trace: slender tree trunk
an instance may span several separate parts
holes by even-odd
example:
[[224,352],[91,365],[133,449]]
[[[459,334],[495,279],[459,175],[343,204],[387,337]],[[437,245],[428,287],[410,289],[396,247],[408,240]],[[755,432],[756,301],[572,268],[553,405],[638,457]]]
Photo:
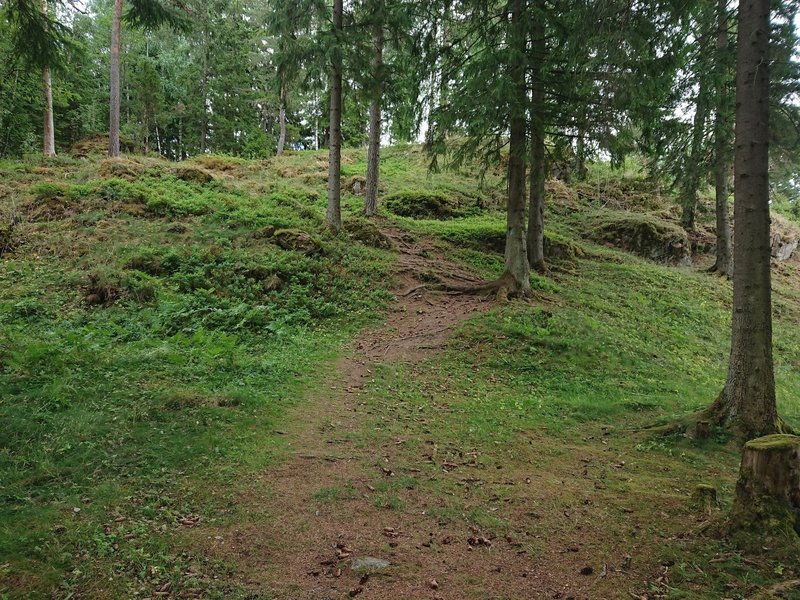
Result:
[[514,86],[514,95],[511,108],[508,173],[507,228],[505,255],[505,286],[509,294],[527,296],[531,294],[530,281],[530,268],[526,249],[525,226],[525,195],[526,117],[527,94],[523,58],[526,52],[525,20],[524,15],[526,0],[512,0],[512,19],[511,42],[516,55],[511,57],[510,73]]
[[366,217],[374,216],[377,212],[377,200],[380,166],[381,122],[381,109],[383,90],[383,56],[384,36],[383,15],[384,5],[383,1],[379,0],[376,11],[376,20],[373,33],[373,62],[372,60],[374,90],[369,112],[370,126],[368,148],[368,162],[364,210]]
[[709,108],[706,94],[705,83],[701,80],[696,103],[693,124],[690,154],[688,158],[682,194],[683,198],[683,208],[681,222],[683,227],[687,230],[693,230],[695,226],[697,206],[697,195],[700,183],[703,145],[706,123],[708,119]]
[[715,142],[714,152],[715,160],[714,170],[716,207],[716,261],[713,270],[730,278],[733,274],[732,247],[732,236],[729,217],[728,188],[728,181],[730,165],[729,158],[729,147],[730,143],[728,118],[729,100],[727,79],[728,27],[727,0],[719,0],[717,8],[717,22],[718,28],[715,65],[716,85],[716,102],[714,134]]
[[109,157],[116,157],[120,156],[120,61],[121,39],[121,24],[123,0],[115,0],[112,24],[110,75],[110,107],[109,130]]
[[209,4],[206,2],[205,23],[203,27],[202,44],[202,56],[201,97],[202,106],[201,111],[200,136],[200,153],[204,155],[208,147],[209,118],[208,115],[208,85],[209,75],[208,71],[209,51],[209,36],[208,25],[210,18],[210,11]]
[[579,181],[585,181],[587,176],[586,157],[586,133],[583,125],[581,125],[577,133],[576,148],[574,170],[575,178]]
[[51,73],[49,67],[43,68],[43,76],[44,116],[43,139],[43,152],[45,156],[55,157],[56,153],[54,135],[54,121],[53,98]]
[[330,77],[330,133],[329,156],[328,196],[326,223],[333,232],[338,234],[341,229],[341,212],[340,205],[341,187],[340,182],[341,160],[341,124],[342,102],[342,66],[341,43],[343,14],[343,0],[334,0],[333,11],[333,25],[336,45],[332,61]]
[[739,5],[735,137],[735,210],[734,279],[731,354],[727,379],[723,392],[709,410],[717,421],[739,433],[746,439],[773,433],[781,428],[776,406],[772,351],[769,188],[768,183],[769,131],[769,72],[770,0],[741,0]]
[[285,75],[281,73],[281,78],[279,96],[280,109],[279,110],[279,121],[280,131],[277,149],[277,155],[279,156],[284,153],[287,132],[286,119],[286,112],[287,96]]
[[202,80],[201,87],[201,99],[202,103],[200,141],[200,151],[203,155],[208,147],[208,141],[209,121],[207,108],[208,102],[208,84],[207,55],[207,49],[204,52]]
[[[56,155],[54,136],[54,115],[51,71],[49,66],[45,66],[42,71],[43,97],[44,104],[43,125],[43,152],[44,156],[52,157]],[[46,15],[48,11],[48,4],[46,0],[43,0],[41,5],[43,13]]]
[[[10,97],[10,104],[13,106],[17,96],[18,84],[19,82],[20,68],[18,64],[14,66],[14,81]],[[6,132],[5,138],[4,139],[2,151],[0,151],[0,156],[5,156],[8,150],[12,128],[6,125],[5,120],[0,120],[0,124]],[[0,109],[0,115],[5,113]],[[1,103],[0,108],[3,108]]]
[[[446,50],[450,44],[452,36],[452,32],[450,24],[452,0],[445,0],[442,16],[442,28],[441,47]],[[449,101],[449,75],[445,70],[445,63],[443,59],[440,70],[439,91],[439,107],[445,107]]]
[[[544,249],[544,205],[546,170],[545,159],[545,141],[543,116],[545,109],[545,93],[542,75],[542,64],[546,50],[546,43],[540,14],[532,21],[532,51],[530,55],[534,65],[533,74],[531,113],[531,147],[530,182],[527,241],[527,254],[531,267],[540,272],[545,270]],[[544,9],[541,2],[540,10]]]

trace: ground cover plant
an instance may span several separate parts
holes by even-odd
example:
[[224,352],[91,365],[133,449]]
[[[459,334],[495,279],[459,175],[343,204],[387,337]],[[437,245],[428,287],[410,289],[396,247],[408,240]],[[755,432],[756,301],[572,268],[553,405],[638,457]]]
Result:
[[[630,594],[675,598],[750,597],[796,576],[796,562],[770,550],[746,553],[711,531],[732,502],[739,455],[727,432],[718,429],[706,442],[653,434],[648,428],[671,422],[706,405],[724,379],[730,317],[730,282],[703,272],[712,256],[696,253],[693,266],[676,266],[586,233],[583,219],[613,221],[619,206],[602,207],[628,180],[606,181],[606,192],[548,184],[571,205],[553,204],[547,235],[554,253],[549,274],[532,276],[533,301],[500,305],[436,291],[450,277],[481,279],[501,273],[503,216],[495,207],[500,181],[426,172],[424,156],[412,147],[387,151],[382,191],[431,188],[465,210],[446,219],[399,216],[385,205],[376,231],[332,236],[325,231],[320,154],[298,153],[259,163],[215,157],[177,167],[154,159],[125,159],[137,176],[123,177],[118,162],[64,159],[0,163],[8,188],[3,197],[3,215],[15,224],[2,259],[0,406],[2,413],[2,593],[9,597],[292,597],[313,585],[345,596],[360,586],[347,571],[337,578],[318,563],[334,550],[387,555],[395,567],[361,585],[366,598],[423,594],[433,578],[444,597],[481,597],[481,590],[496,588],[500,598],[534,592],[608,598],[621,586]],[[775,364],[780,411],[789,423],[799,423],[797,263],[791,260],[775,267]],[[638,210],[677,219],[671,199],[652,192]],[[447,571],[413,565],[442,561],[465,566],[478,551],[485,569]],[[715,486],[719,504],[698,507],[692,496],[699,484]],[[352,192],[343,198],[344,218],[356,222],[361,198]],[[362,152],[348,151],[343,160],[353,174],[364,167]],[[183,182],[180,169],[202,169],[210,178]],[[339,357],[366,351],[365,361],[343,364]],[[297,508],[285,514],[280,498],[290,498]],[[296,568],[298,581],[280,577]]]

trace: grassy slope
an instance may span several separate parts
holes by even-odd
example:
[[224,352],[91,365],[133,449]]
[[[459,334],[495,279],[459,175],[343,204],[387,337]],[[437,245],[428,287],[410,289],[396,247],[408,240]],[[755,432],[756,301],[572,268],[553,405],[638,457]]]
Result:
[[[199,553],[170,544],[173,533],[201,514],[209,521],[236,518],[233,505],[238,482],[281,456],[280,421],[306,386],[321,380],[341,341],[376,314],[388,297],[390,253],[326,237],[319,227],[324,208],[325,155],[309,153],[257,164],[214,158],[202,161],[217,181],[204,185],[176,180],[167,165],[142,158],[115,166],[62,159],[33,164],[1,163],[0,210],[24,218],[16,230],[17,251],[0,258],[0,482],[0,594],[48,597],[51,589],[121,597],[187,573],[210,595],[233,596],[236,587],[207,579],[229,567],[204,564]],[[555,204],[549,215],[549,236],[580,247],[585,255],[559,264],[551,278],[533,277],[540,302],[499,308],[468,323],[422,378],[391,368],[380,382],[375,402],[401,394],[426,408],[433,388],[452,410],[432,413],[441,446],[451,443],[484,449],[489,456],[500,445],[514,452],[527,434],[541,434],[541,466],[575,459],[588,438],[668,419],[707,404],[722,386],[727,352],[730,284],[694,270],[663,267],[584,241],[573,233],[583,211],[604,210],[608,180],[599,184],[599,198],[586,191],[576,205]],[[464,174],[426,175],[421,154],[412,147],[387,150],[383,179],[385,191],[432,190],[454,199],[468,216],[446,221],[396,220],[409,229],[441,237],[448,250],[490,276],[501,268],[501,256],[477,250],[503,231],[501,178],[490,173],[482,187]],[[621,453],[634,453],[643,473],[666,466],[668,475],[634,477],[614,491],[643,504],[683,505],[695,482],[712,481],[729,504],[738,457],[720,437],[698,448],[680,440],[654,440],[626,433],[617,437]],[[711,583],[695,584],[696,564],[709,571],[705,546],[676,542],[682,519],[664,525],[667,550],[680,557],[673,575],[674,597],[716,597],[745,568],[756,581],[789,579],[794,566],[768,560],[755,569],[743,567],[740,556],[714,563]],[[781,413],[799,424],[800,297],[794,266],[783,266],[776,278],[776,367]],[[256,234],[267,225],[302,228],[319,235],[326,251],[319,259],[279,249]],[[86,306],[90,277],[120,299],[107,306]],[[361,152],[345,156],[345,184],[366,171]],[[345,194],[345,219],[354,219],[360,199]],[[387,401],[383,410],[396,416],[398,408]],[[629,207],[652,212],[654,205]]]

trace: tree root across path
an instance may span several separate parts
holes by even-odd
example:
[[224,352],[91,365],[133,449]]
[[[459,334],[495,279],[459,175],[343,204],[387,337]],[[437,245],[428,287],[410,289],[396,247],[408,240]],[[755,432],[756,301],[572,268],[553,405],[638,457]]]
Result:
[[422,284],[414,287],[398,295],[401,297],[405,297],[425,288],[435,291],[440,291],[452,295],[489,295],[494,294],[497,301],[504,302],[517,295],[514,291],[518,287],[512,276],[505,272],[500,278],[488,281],[484,280],[476,282],[470,285],[466,285],[440,282],[442,283]]

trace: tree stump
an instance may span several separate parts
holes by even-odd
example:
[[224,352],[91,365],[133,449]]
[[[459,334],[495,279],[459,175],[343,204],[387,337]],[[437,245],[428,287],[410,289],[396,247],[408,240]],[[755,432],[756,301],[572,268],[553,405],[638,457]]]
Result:
[[696,508],[700,509],[707,514],[711,514],[714,508],[718,506],[717,491],[713,486],[705,484],[698,484],[692,494],[692,502]]
[[696,423],[695,430],[695,438],[699,440],[707,439],[711,437],[711,425],[710,421],[706,420],[701,420]]
[[754,439],[746,443],[743,452],[739,479],[737,483],[731,522],[733,531],[757,533],[758,540],[789,535],[795,539],[800,531],[800,436],[777,434]]

